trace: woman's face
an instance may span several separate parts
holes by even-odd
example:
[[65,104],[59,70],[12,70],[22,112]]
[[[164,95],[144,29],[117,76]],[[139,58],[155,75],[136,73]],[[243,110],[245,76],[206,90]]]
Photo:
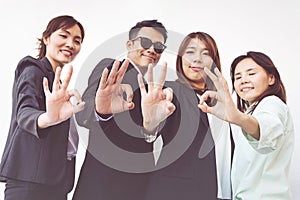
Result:
[[81,31],[78,25],[75,25],[65,30],[59,29],[54,32],[48,37],[43,40],[46,46],[46,56],[49,60],[51,64],[54,69],[58,66],[61,66],[74,60],[78,53],[80,52],[82,39],[81,32]]
[[190,81],[192,86],[199,88],[204,88],[205,86],[206,73],[204,72],[204,68],[206,67],[210,69],[212,69],[211,68],[213,64],[213,60],[209,54],[209,52],[207,48],[203,42],[199,39],[197,38],[193,38],[187,46],[184,52],[183,51],[182,62],[182,66],[184,74]]
[[275,79],[273,75],[269,74],[259,65],[250,58],[245,58],[237,64],[234,73],[234,88],[238,96],[242,99],[249,102],[250,105],[254,103],[261,94],[267,90],[269,86],[274,84],[275,83]]

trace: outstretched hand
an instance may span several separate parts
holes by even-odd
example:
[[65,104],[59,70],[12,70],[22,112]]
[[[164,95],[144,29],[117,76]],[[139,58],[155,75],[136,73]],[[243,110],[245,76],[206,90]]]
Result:
[[163,89],[165,81],[167,69],[167,65],[168,64],[164,63],[160,77],[158,83],[154,83],[153,78],[153,66],[151,63],[148,67],[148,90],[147,92],[141,75],[138,76],[138,80],[141,93],[141,104],[143,119],[143,125],[145,129],[149,132],[153,132],[158,125],[169,116],[173,113],[176,107],[172,102],[173,96],[173,92],[171,88],[167,88]]
[[[125,60],[119,69],[120,63],[119,61],[115,61],[112,68],[110,73],[106,67],[102,74],[98,89],[96,93],[95,101],[96,107],[96,111],[101,114],[110,114],[117,113],[132,109],[134,108],[134,104],[132,101],[133,96],[133,92],[131,86],[127,84],[121,84],[126,71],[129,64],[129,60]],[[125,91],[127,99],[124,101],[123,94]]]
[[[55,76],[52,88],[52,92],[50,92],[48,83],[48,79],[44,77],[43,82],[43,86],[44,92],[46,99],[46,112],[39,117],[38,122],[38,127],[43,128],[57,124],[66,120],[70,118],[74,114],[84,109],[84,102],[82,102],[81,97],[78,91],[74,89],[72,90],[67,90],[73,71],[73,67],[71,66],[67,70],[66,78],[60,83],[61,72],[62,70],[60,66],[56,68]],[[75,96],[77,103],[73,104],[72,105],[71,98]]]
[[[200,101],[198,107],[204,112],[206,112],[214,115],[221,119],[222,119],[231,123],[235,121],[239,116],[240,112],[237,108],[232,99],[230,94],[227,82],[223,76],[217,68],[215,68],[214,72],[216,73],[214,74],[207,68],[204,69],[205,72],[213,82],[217,90],[218,91],[207,91],[202,95],[201,96]],[[216,104],[212,106],[208,106],[205,101],[209,99],[209,98],[214,99],[216,100]]]

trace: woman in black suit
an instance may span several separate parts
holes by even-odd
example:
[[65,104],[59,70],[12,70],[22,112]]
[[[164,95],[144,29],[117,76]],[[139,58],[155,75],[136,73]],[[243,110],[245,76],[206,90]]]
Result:
[[[80,51],[82,42],[84,37],[84,30],[81,24],[71,16],[64,15],[53,18],[49,23],[40,40],[39,38],[39,53],[36,59],[30,56],[24,57],[19,63],[15,71],[15,78],[12,92],[13,96],[11,122],[6,144],[2,158],[0,168],[0,176],[1,180],[6,182],[5,195],[5,200],[66,200],[68,192],[72,189],[74,181],[75,156],[77,148],[76,143],[78,136],[76,131],[72,131],[75,126],[70,119],[73,114],[83,109],[84,105],[79,94],[74,90],[66,91],[72,74],[72,65],[68,69],[65,80],[60,81],[61,70],[64,65],[74,60],[77,55]],[[74,105],[69,101],[72,96],[76,97],[78,104]],[[74,146],[70,145],[73,141]]]
[[[162,137],[163,147],[156,165],[157,170],[152,173],[145,199],[150,200],[154,199],[159,200],[167,199],[178,200],[184,199],[195,200],[203,199],[208,200],[215,200],[219,198],[230,199],[231,194],[230,185],[230,158],[231,154],[230,141],[230,133],[229,124],[215,118],[208,116],[197,108],[200,96],[207,89],[214,90],[214,86],[207,77],[204,71],[204,66],[212,70],[216,67],[220,70],[221,66],[218,50],[214,39],[206,33],[200,32],[195,32],[186,36],[180,45],[177,57],[176,67],[178,78],[175,82],[166,82],[164,85],[173,89],[173,103],[176,107],[176,111],[158,126],[159,133]],[[144,124],[145,131],[150,130]],[[210,104],[215,103],[211,100]]]

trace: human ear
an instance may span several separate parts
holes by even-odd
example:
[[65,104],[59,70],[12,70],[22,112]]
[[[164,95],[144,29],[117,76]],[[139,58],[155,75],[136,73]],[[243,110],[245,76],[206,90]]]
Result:
[[275,78],[273,74],[270,74],[269,77],[269,86],[273,85],[275,82]]
[[43,37],[43,39],[42,39],[44,44],[47,45],[48,45],[49,41],[49,37]]
[[126,47],[128,51],[132,50],[133,48],[133,42],[130,40],[129,39],[126,43]]

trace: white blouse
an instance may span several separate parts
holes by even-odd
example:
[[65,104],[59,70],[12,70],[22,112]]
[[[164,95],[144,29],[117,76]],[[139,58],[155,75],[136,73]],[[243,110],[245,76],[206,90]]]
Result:
[[260,131],[260,139],[257,140],[241,130],[241,128],[236,126],[232,126],[235,143],[235,149],[232,170],[232,177],[233,199],[237,200],[252,199],[267,200],[282,199],[287,200],[292,199],[290,189],[288,176],[289,172],[290,164],[294,147],[294,131],[293,122],[288,108],[277,96],[267,96],[257,106],[252,115],[258,120]]

